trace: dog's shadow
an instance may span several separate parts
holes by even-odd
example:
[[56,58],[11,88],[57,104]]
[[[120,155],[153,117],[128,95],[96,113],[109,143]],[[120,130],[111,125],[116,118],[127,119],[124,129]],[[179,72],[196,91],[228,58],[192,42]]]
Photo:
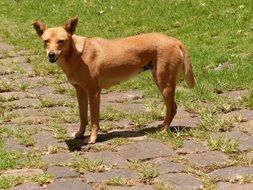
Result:
[[[152,127],[144,128],[139,130],[135,130],[131,129],[127,130],[122,130],[112,131],[105,133],[99,133],[98,135],[97,142],[98,144],[104,142],[109,141],[116,138],[133,138],[142,137],[148,134],[151,134],[156,133],[161,131],[160,127],[158,126],[154,126]],[[92,145],[93,144],[88,144],[88,140],[89,136],[84,136],[83,138],[79,139],[71,139],[65,140],[65,142],[67,145],[70,151],[83,150],[81,149],[85,148],[89,149]],[[172,133],[176,133],[184,131],[188,131],[192,128],[191,127],[183,126],[171,126],[168,132]]]

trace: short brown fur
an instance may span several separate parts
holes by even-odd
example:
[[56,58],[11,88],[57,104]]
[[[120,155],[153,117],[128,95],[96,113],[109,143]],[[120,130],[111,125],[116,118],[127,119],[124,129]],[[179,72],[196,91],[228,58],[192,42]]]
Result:
[[177,79],[180,71],[183,71],[188,86],[192,88],[195,83],[193,75],[192,68],[187,49],[182,42],[174,38],[157,33],[150,33],[124,38],[111,40],[100,38],[90,38],[79,36],[74,34],[78,20],[77,16],[67,21],[63,27],[49,28],[40,21],[34,22],[33,25],[37,33],[44,42],[44,46],[47,51],[50,62],[56,62],[62,69],[66,75],[70,83],[75,87],[78,100],[80,116],[80,127],[78,132],[74,134],[74,138],[80,138],[84,135],[88,121],[88,101],[90,105],[90,116],[92,128],[89,143],[95,143],[97,139],[97,135],[99,128],[99,111],[101,90],[126,80],[146,69],[151,69],[154,80],[158,87],[163,97],[166,108],[166,115],[163,123],[164,131],[167,131],[176,113],[177,107],[174,98]]

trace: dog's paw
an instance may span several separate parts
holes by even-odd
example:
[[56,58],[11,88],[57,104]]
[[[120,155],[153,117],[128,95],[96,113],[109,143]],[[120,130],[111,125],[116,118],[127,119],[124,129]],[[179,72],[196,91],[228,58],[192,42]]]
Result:
[[161,129],[159,130],[163,133],[167,133],[168,131],[168,126],[163,124],[159,126],[158,129]]
[[165,124],[159,124],[157,127],[157,129],[163,130],[165,126],[163,125]]
[[96,143],[97,137],[95,136],[90,136],[89,141],[88,139],[88,144],[92,144]]
[[165,127],[161,129],[162,134],[163,133],[167,133],[168,131],[167,127]]
[[84,137],[84,133],[80,132],[76,132],[72,134],[72,138],[77,139],[85,138]]

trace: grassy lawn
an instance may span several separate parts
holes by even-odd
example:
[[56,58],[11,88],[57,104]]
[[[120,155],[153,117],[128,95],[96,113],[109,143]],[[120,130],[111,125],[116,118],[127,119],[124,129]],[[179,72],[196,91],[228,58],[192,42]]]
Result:
[[[214,100],[217,91],[222,91],[245,88],[248,89],[252,87],[252,66],[253,18],[252,14],[253,2],[249,1],[238,1],[234,0],[216,1],[180,1],[176,0],[164,1],[165,0],[155,1],[151,0],[139,1],[132,0],[128,1],[110,0],[112,1],[85,1],[81,0],[69,1],[65,0],[57,1],[30,1],[26,0],[12,1],[3,0],[0,2],[1,10],[1,22],[0,26],[1,38],[22,48],[34,50],[40,54],[42,61],[44,58],[44,51],[41,44],[31,26],[32,21],[39,19],[51,26],[55,26],[62,25],[69,17],[78,15],[80,21],[76,33],[81,35],[90,36],[98,36],[110,38],[127,36],[145,32],[159,32],[179,38],[188,46],[191,56],[197,81],[197,85],[194,91],[186,94],[182,93],[177,94],[179,101],[187,99],[192,101],[197,100]],[[130,88],[144,89],[147,96],[158,96],[157,90],[152,81],[146,79],[151,77],[149,73],[142,75],[135,79],[120,86],[113,88],[120,89]],[[234,64],[233,68],[218,72],[213,69],[222,64]],[[49,69],[43,61],[44,69]],[[148,85],[146,81],[151,81]]]
[[[176,97],[178,104],[186,109],[197,113],[202,121],[198,128],[188,131],[183,131],[176,134],[151,134],[151,137],[159,139],[164,142],[172,144],[176,148],[182,146],[182,139],[189,136],[199,141],[206,141],[212,132],[226,131],[233,126],[233,120],[225,120],[218,114],[241,108],[253,109],[253,1],[247,0],[225,0],[221,1],[213,0],[111,0],[104,1],[100,0],[50,0],[39,1],[35,0],[0,0],[0,39],[16,46],[21,49],[25,49],[39,55],[37,59],[30,61],[37,76],[51,75],[58,80],[65,79],[63,73],[55,66],[48,63],[43,46],[31,24],[34,20],[40,20],[44,22],[50,27],[63,25],[64,21],[73,16],[79,15],[79,22],[76,33],[82,35],[91,37],[96,36],[111,38],[123,37],[148,32],[158,32],[178,38],[185,43],[189,50],[197,83],[193,90],[187,90],[184,80],[180,79],[179,84],[181,90],[177,90]],[[6,134],[16,136],[24,144],[34,144],[33,139],[29,139],[30,133],[21,131],[19,136],[11,131],[0,128],[0,172],[9,168],[26,167],[41,168],[40,155],[13,153],[6,151],[3,147],[3,138]],[[146,72],[129,81],[111,88],[108,90],[119,90],[136,89],[144,91],[145,97],[161,97],[154,83],[150,72]],[[152,115],[129,114],[118,112],[112,109],[109,113],[101,114],[101,118],[105,120],[127,118],[142,126],[155,120],[162,118],[163,113],[157,104],[151,102]],[[233,155],[237,148],[236,143],[225,139],[216,142],[212,141],[208,142],[209,146],[215,150],[222,150],[223,144],[229,144],[223,152]],[[223,92],[243,89],[249,91],[249,95],[241,100],[235,101],[219,95]],[[0,92],[6,92],[18,88],[25,90],[26,86],[16,87],[0,81]],[[6,179],[0,178],[0,188],[6,188],[13,185]],[[0,125],[2,117],[11,117],[3,114],[9,109],[0,105]],[[140,171],[145,176],[155,176],[156,172],[148,170]],[[51,107],[54,102],[41,101],[41,108]],[[52,124],[50,129],[57,131],[59,136],[65,136],[58,127]],[[61,93],[74,93],[58,85],[57,90]],[[109,182],[114,184],[123,183],[119,178]],[[33,163],[30,158],[35,157],[38,163]],[[64,102],[56,102],[61,106]],[[224,69],[216,70],[222,66]],[[26,158],[24,162],[22,158]]]

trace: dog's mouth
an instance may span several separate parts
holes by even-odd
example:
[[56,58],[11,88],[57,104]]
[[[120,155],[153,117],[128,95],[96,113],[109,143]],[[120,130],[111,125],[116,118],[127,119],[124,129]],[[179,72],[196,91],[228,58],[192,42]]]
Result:
[[49,52],[48,57],[50,63],[55,63],[57,61],[61,54],[61,51],[59,55],[57,55],[57,54],[53,52]]
[[51,63],[55,63],[57,60],[57,58],[49,58],[49,62]]

